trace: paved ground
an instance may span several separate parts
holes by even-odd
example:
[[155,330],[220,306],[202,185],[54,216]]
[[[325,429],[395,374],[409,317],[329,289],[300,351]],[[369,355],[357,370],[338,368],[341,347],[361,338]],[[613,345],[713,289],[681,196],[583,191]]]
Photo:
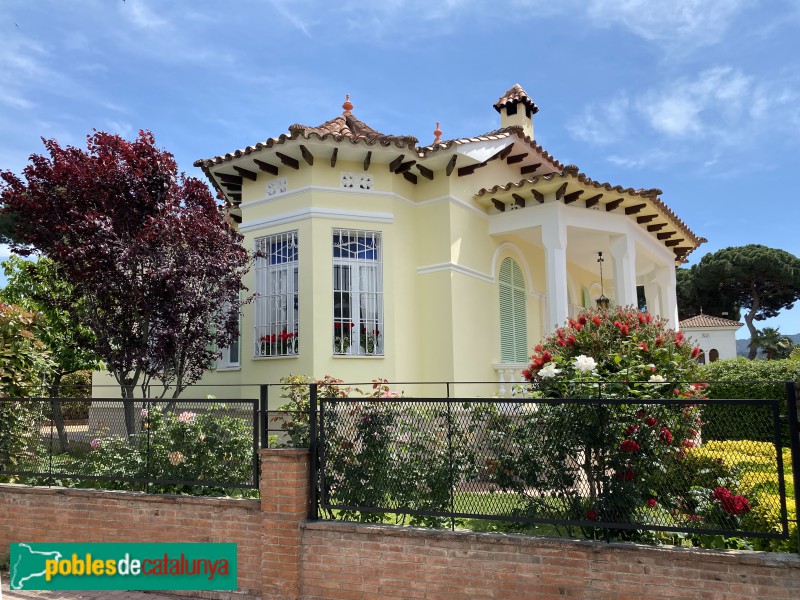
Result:
[[124,600],[187,600],[183,597],[152,592],[109,591],[9,591],[7,580],[7,573],[2,573],[2,600],[22,600],[35,599],[58,600],[99,599]]

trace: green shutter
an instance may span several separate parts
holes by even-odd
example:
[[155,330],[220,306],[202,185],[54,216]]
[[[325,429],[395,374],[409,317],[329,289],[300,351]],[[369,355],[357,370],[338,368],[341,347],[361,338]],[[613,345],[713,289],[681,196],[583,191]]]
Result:
[[499,273],[500,327],[501,349],[501,362],[505,363],[514,362],[524,362],[528,359],[527,336],[526,301],[525,283],[521,270],[516,262],[512,258],[507,258],[502,261]]

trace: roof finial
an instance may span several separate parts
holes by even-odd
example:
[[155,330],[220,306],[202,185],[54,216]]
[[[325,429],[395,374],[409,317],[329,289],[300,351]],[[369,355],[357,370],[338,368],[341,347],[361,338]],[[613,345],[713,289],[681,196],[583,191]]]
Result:
[[353,114],[351,112],[353,108],[353,104],[350,101],[350,95],[346,93],[346,99],[342,106],[345,115],[349,115]]
[[435,137],[433,144],[436,144],[441,141],[441,138],[442,132],[440,128],[440,123],[436,121],[436,128],[433,133],[434,133]]

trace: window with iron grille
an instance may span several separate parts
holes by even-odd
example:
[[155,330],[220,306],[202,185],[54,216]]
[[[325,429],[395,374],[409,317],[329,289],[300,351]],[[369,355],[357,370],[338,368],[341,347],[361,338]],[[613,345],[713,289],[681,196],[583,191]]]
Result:
[[[237,327],[237,337],[229,346],[221,350],[221,355],[216,362],[216,370],[235,370],[240,368],[241,358],[241,346],[239,337],[241,330],[241,314],[240,312]],[[231,309],[227,303],[223,308],[223,312]]]
[[293,356],[299,353],[298,324],[298,235],[297,230],[256,239],[256,251],[259,256],[256,260],[255,269],[255,339],[254,356],[259,357],[272,357]]
[[526,297],[525,284],[521,269],[513,259],[505,258],[501,264],[499,274],[500,328],[501,354],[501,363],[508,363],[526,362],[528,358],[526,310]]
[[383,356],[383,334],[382,246],[381,232],[376,232],[340,229],[333,230],[333,353],[340,354],[371,356]]

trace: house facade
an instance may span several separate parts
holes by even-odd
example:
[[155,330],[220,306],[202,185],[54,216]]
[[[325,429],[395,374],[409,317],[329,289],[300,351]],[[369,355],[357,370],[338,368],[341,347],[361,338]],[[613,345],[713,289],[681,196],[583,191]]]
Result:
[[330,375],[355,383],[381,377],[397,382],[495,381],[495,388],[475,387],[459,391],[471,394],[504,391],[526,365],[532,345],[603,294],[619,305],[637,304],[637,288],[643,288],[648,309],[678,327],[674,267],[705,240],[695,235],[660,198],[661,190],[625,188],[592,180],[573,165],[563,165],[535,142],[533,123],[538,107],[518,84],[494,102],[500,128],[471,138],[442,140],[438,123],[432,144],[422,146],[415,137],[380,134],[356,117],[348,95],[341,114],[318,126],[292,125],[287,133],[227,154],[195,162],[226,201],[229,216],[243,235],[245,246],[261,254],[245,284],[257,298],[243,307],[240,344],[228,349],[204,382],[218,385],[272,383],[289,374]]
[[742,327],[743,323],[725,318],[708,315],[701,314],[683,320],[679,322],[680,329],[702,350],[701,359],[702,363],[728,359],[733,359],[737,357],[736,339],[735,337],[736,331]]

